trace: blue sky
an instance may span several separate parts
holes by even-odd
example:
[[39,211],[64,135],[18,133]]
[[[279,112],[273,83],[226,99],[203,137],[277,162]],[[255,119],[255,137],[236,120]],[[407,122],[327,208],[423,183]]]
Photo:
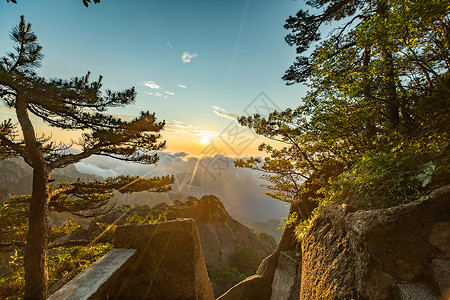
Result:
[[[100,4],[91,4],[88,9],[84,7],[81,0],[18,0],[18,4],[7,3],[3,0],[0,3],[0,55],[4,55],[13,46],[8,36],[10,29],[17,24],[21,14],[32,24],[42,46],[45,57],[38,73],[43,76],[67,78],[83,75],[89,70],[95,78],[100,74],[104,76],[104,87],[117,90],[135,86],[138,93],[136,104],[122,109],[114,109],[111,113],[122,115],[136,115],[142,110],[155,112],[158,118],[169,122],[168,131],[162,134],[167,140],[169,152],[184,151],[198,155],[210,141],[221,142],[217,137],[232,121],[230,114],[242,115],[246,107],[263,91],[279,108],[297,107],[306,88],[300,85],[286,86],[280,78],[295,58],[295,50],[283,42],[287,31],[283,29],[284,22],[288,16],[296,13],[303,5],[301,1],[283,0],[177,1],[102,0]],[[239,156],[256,153],[256,142],[243,151],[223,150],[224,154]]]

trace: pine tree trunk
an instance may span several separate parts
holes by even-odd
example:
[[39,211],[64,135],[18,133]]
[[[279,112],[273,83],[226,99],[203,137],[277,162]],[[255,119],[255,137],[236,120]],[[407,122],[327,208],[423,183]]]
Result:
[[24,257],[25,281],[25,295],[24,299],[31,300],[42,300],[46,299],[46,293],[48,277],[47,268],[47,263],[48,227],[48,189],[47,185],[48,177],[48,172],[43,168],[39,168],[35,167],[33,173],[33,187],[29,219],[29,228],[27,236],[27,244]]
[[49,198],[48,185],[48,181],[50,173],[42,154],[38,140],[37,142],[35,131],[28,114],[28,104],[21,96],[16,98],[16,112],[23,134],[28,159],[33,167],[33,179],[32,194],[29,215],[29,226],[27,236],[27,243],[24,255],[25,289],[24,299],[29,300],[42,300],[46,299],[47,282],[48,280],[46,254],[47,256],[48,236],[48,202]]
[[[389,122],[392,127],[397,127],[400,122],[399,110],[399,106],[396,87],[396,80],[395,76],[393,58],[392,53],[388,46],[387,42],[381,39],[380,42],[381,58],[384,64],[383,78],[384,78],[386,93],[386,114]],[[389,8],[387,4],[384,0],[379,0],[377,6],[377,10],[378,14],[384,18],[388,18]]]
[[[372,90],[371,82],[370,81],[368,71],[370,61],[371,51],[371,47],[367,46],[364,48],[363,59],[363,93],[364,99],[366,103],[370,103],[372,101],[373,97],[371,92]],[[373,138],[376,134],[377,130],[376,128],[375,121],[373,118],[367,118],[366,129],[369,140]]]

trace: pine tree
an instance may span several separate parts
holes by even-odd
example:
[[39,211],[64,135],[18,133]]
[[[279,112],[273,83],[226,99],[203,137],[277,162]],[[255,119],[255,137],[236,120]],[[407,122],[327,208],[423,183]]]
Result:
[[[160,142],[160,131],[164,126],[164,122],[158,122],[153,114],[143,111],[140,116],[130,121],[125,121],[105,113],[108,108],[128,105],[134,101],[136,94],[134,88],[118,92],[107,90],[102,94],[101,75],[97,81],[89,81],[89,74],[68,80],[43,78],[37,75],[35,70],[40,64],[42,57],[42,47],[38,44],[36,35],[31,31],[31,25],[21,16],[19,25],[12,29],[10,36],[15,43],[14,52],[9,53],[0,60],[0,100],[16,113],[18,124],[14,124],[11,120],[5,120],[0,125],[0,158],[21,157],[33,168],[33,181],[29,212],[29,223],[24,256],[25,280],[25,299],[46,299],[47,277],[46,255],[48,244],[48,215],[49,209],[74,212],[100,208],[107,203],[114,189],[124,192],[143,191],[168,191],[174,178],[168,177],[145,179],[137,177],[119,176],[105,181],[64,183],[57,186],[50,186],[50,175],[53,170],[78,162],[93,155],[101,155],[129,162],[152,164],[158,161],[158,156],[149,152],[164,149],[165,142]],[[79,130],[83,131],[82,137],[74,143],[81,148],[80,152],[71,151],[69,145],[57,144],[48,136],[36,134],[30,115],[37,117],[52,127],[70,131]]]

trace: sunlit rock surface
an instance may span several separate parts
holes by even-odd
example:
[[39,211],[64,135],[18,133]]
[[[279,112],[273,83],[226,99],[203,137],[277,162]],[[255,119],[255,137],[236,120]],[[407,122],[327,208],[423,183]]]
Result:
[[282,258],[284,253],[299,253],[297,249],[289,249],[289,239],[280,241],[276,250],[262,262],[255,276],[250,277],[236,285],[218,299],[222,300],[257,299],[263,300],[314,299],[387,299],[416,300],[431,299],[448,300],[450,295],[450,186],[445,186],[418,200],[407,204],[387,209],[353,212],[349,206],[334,205],[329,207],[315,220],[304,241],[301,262],[294,273],[294,263]]
[[[428,196],[407,204],[387,209],[367,211],[349,212],[348,208],[337,205],[327,208],[314,222],[304,241],[304,250],[302,260],[302,275],[300,299],[395,299],[413,293],[422,293],[436,296],[441,294],[438,284],[433,278],[432,260],[439,258],[447,261],[450,257],[449,247],[450,243],[450,226],[442,226],[450,222],[450,186],[446,186],[435,191]],[[442,284],[450,286],[450,282]]]
[[137,225],[119,226],[116,231],[116,246],[120,248],[130,248],[138,250],[129,268],[114,280],[111,284],[107,295],[108,299],[197,299],[207,300],[214,299],[213,289],[209,280],[201,248],[196,222],[191,219],[177,219],[177,220],[148,225]]

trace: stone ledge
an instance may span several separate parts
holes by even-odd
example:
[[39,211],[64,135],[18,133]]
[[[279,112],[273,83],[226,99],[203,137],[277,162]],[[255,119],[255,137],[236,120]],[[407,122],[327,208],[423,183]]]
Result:
[[136,253],[136,249],[113,249],[107,254],[79,274],[72,280],[48,298],[48,300],[87,300],[97,292],[129,259]]

